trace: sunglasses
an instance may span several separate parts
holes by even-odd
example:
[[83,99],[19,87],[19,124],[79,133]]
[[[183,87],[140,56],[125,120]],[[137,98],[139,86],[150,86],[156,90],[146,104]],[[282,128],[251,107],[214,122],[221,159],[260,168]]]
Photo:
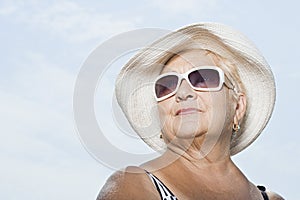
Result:
[[[214,66],[202,66],[200,67],[194,68],[188,71],[183,74],[181,74],[174,72],[170,72],[162,74],[156,78],[154,86],[154,90],[156,101],[161,101],[166,99],[176,93],[183,78],[187,81],[191,88],[197,91],[219,91],[222,87],[225,82],[224,76],[224,72],[218,67]],[[233,88],[228,87],[232,90]]]

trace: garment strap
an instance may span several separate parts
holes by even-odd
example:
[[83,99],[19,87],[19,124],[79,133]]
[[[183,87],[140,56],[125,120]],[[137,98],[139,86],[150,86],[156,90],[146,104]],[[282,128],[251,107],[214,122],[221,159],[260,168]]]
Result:
[[257,188],[261,191],[262,197],[263,195],[264,200],[269,200],[269,198],[266,192],[266,188],[263,186],[259,186],[261,185],[257,186]]
[[147,174],[150,178],[155,186],[156,186],[156,188],[160,195],[161,199],[162,200],[178,200],[176,196],[164,185],[164,183],[159,180],[156,176],[149,172],[145,170]]
[[[151,173],[146,170],[145,171],[146,173],[149,177],[155,186],[160,195],[161,199],[162,200],[178,200],[176,196],[167,188],[163,182],[158,179],[155,175]],[[262,195],[264,200],[269,200],[269,198],[266,192],[266,188],[263,186],[258,185],[257,187],[260,191]]]

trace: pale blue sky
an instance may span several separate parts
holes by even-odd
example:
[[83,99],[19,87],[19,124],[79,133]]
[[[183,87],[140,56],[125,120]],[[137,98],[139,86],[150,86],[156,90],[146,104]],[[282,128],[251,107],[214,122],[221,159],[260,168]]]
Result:
[[[97,162],[82,146],[75,130],[72,107],[72,100],[75,80],[82,64],[91,52],[98,45],[115,35],[131,29],[154,27],[173,30],[190,23],[205,21],[219,22],[232,26],[246,34],[261,50],[273,69],[277,85],[277,100],[273,116],[265,131],[249,148],[233,158],[250,180],[257,184],[262,184],[290,199],[300,199],[298,182],[300,178],[300,136],[298,129],[298,120],[300,96],[299,91],[300,71],[296,59],[300,57],[300,38],[299,4],[296,0],[276,1],[264,1],[254,0],[250,1],[192,0],[138,1],[134,0],[125,2],[112,0],[108,1],[43,1],[31,0],[25,1],[1,0],[0,5],[1,40],[0,107],[1,130],[0,151],[1,166],[0,175],[0,199],[58,199],[94,199],[107,177],[114,171]],[[109,103],[112,88],[110,75],[115,76],[117,70],[109,71],[103,83],[108,86],[103,95],[96,96],[98,104],[97,116],[100,121],[110,115],[109,110],[105,111],[105,103]],[[142,143],[138,143],[135,150],[140,151],[147,151],[148,147]],[[113,122],[104,122],[110,128],[114,127]],[[126,149],[126,143],[122,139],[121,147]]]

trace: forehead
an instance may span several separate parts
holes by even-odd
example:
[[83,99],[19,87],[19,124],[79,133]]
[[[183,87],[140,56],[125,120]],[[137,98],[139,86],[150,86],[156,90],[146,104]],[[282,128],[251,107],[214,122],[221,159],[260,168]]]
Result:
[[190,50],[178,53],[178,54],[173,56],[166,64],[162,70],[161,73],[165,73],[167,72],[174,71],[179,73],[183,73],[195,67],[210,65],[208,66],[216,65],[215,63],[207,51],[198,49],[200,50]]

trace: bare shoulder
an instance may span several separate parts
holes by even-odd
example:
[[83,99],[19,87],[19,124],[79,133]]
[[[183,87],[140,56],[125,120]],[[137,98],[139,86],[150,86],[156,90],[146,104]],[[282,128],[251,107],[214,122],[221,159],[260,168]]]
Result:
[[132,199],[132,200],[136,199],[140,199],[144,197],[150,193],[149,190],[151,191],[151,182],[147,176],[144,170],[138,167],[131,166],[123,170],[118,171],[111,175],[108,179],[105,184],[102,188],[96,200],[115,200]]
[[284,200],[284,198],[278,194],[274,192],[270,191],[266,191],[267,194],[270,200]]

